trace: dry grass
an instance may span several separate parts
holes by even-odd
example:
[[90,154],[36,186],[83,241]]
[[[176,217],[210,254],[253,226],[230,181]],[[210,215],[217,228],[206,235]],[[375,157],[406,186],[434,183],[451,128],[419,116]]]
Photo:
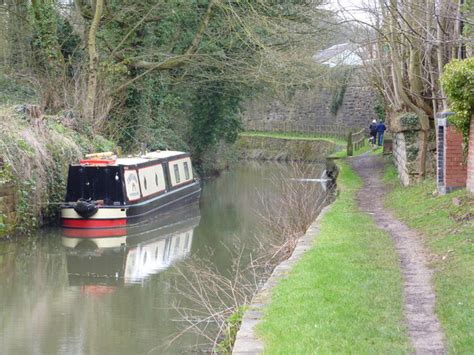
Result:
[[[19,112],[21,105],[16,108],[0,108],[0,148],[1,156],[6,166],[2,171],[4,180],[12,180],[18,188],[19,196],[17,210],[17,222],[19,226],[31,217],[39,222],[46,218],[54,216],[57,209],[57,205],[64,196],[67,171],[69,164],[78,160],[85,153],[93,149],[92,141],[63,126],[59,118],[45,116],[39,119],[28,117],[25,113]],[[27,217],[21,214],[27,212]],[[31,227],[37,223],[32,223]]]
[[103,80],[99,80],[97,87],[96,98],[94,113],[95,117],[93,119],[89,117],[84,117],[85,107],[87,98],[87,81],[86,70],[83,68],[79,68],[76,73],[68,82],[63,85],[63,107],[76,115],[75,124],[75,128],[82,130],[89,129],[93,132],[101,132],[108,115],[112,107],[112,97]]
[[46,72],[17,71],[7,74],[4,68],[0,67],[0,105],[27,104],[37,103],[41,110],[48,113],[65,113],[69,116],[67,126],[83,132],[101,132],[112,107],[113,99],[110,90],[101,76],[97,86],[94,118],[84,116],[87,92],[87,71],[83,63],[74,67],[72,76],[64,75],[57,77],[52,77]]

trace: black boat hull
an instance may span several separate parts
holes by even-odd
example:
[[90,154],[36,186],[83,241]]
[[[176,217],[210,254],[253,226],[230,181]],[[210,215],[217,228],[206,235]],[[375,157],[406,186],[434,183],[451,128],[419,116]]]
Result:
[[[99,230],[104,229],[112,229],[110,236],[117,236],[123,233],[122,229],[145,223],[152,219],[156,218],[157,214],[165,214],[179,208],[193,203],[199,200],[201,189],[199,180],[192,183],[145,201],[138,201],[132,204],[117,206],[99,206],[97,213],[88,218],[84,218],[74,210],[74,204],[70,203],[61,206],[61,224],[63,228],[71,229],[71,237],[75,234],[79,236],[87,237],[85,233],[74,232],[74,230],[87,229]],[[90,232],[90,237],[94,237],[101,236],[100,231]]]

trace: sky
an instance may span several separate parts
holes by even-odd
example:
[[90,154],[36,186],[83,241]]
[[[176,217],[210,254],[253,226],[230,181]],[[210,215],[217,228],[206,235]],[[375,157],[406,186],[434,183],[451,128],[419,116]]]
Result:
[[336,11],[340,11],[340,16],[345,18],[349,20],[352,19],[368,23],[370,23],[370,16],[363,8],[375,8],[376,0],[329,0],[327,6],[328,8]]

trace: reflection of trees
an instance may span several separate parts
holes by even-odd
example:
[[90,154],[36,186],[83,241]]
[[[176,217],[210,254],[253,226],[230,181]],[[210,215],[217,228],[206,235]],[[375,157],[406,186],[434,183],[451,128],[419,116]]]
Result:
[[[62,290],[67,281],[64,255],[59,250],[60,245],[43,245],[35,239],[31,238],[11,245],[7,255],[7,263],[1,265],[1,278],[0,299],[2,303],[2,320],[0,338],[4,349],[8,352],[24,353],[56,351],[58,346],[44,342],[45,336],[51,332],[57,334],[60,329],[54,329],[53,315],[50,311],[51,304],[59,306],[65,302]],[[31,341],[26,340],[31,337]]]
[[123,349],[124,353],[144,352],[153,339],[167,336],[169,324],[162,321],[171,318],[166,309],[171,302],[168,288],[163,286],[167,281],[163,279],[155,280],[150,286],[115,289],[113,293],[95,294],[85,292],[83,287],[69,287],[67,273],[65,256],[57,237],[42,241],[10,244],[2,249],[2,257],[0,261],[0,297],[1,305],[0,342],[2,350],[8,353],[115,353],[116,349]]
[[[123,353],[128,354],[146,352],[172,333],[176,331],[174,323],[170,320],[176,318],[169,306],[180,296],[171,292],[172,276],[166,273],[150,279],[147,283],[130,287],[119,288],[101,285],[69,286],[66,258],[59,237],[54,235],[49,238],[28,240],[20,243],[2,245],[0,263],[0,299],[2,309],[0,327],[0,348],[7,353],[43,353],[47,354],[64,353]],[[168,263],[179,260],[180,252],[176,244],[170,243],[170,253],[167,257]],[[181,237],[180,246],[185,248],[186,233],[172,235]]]
[[[214,250],[213,260],[218,265],[229,265],[230,256],[228,250],[222,247],[223,243],[232,248],[236,238],[240,238],[242,243],[250,249],[260,233],[259,216],[261,197],[277,194],[278,186],[272,183],[272,177],[277,176],[282,179],[295,177],[288,164],[282,164],[250,162],[224,173],[217,179],[204,183],[201,201],[201,222],[196,231],[196,246],[208,246]],[[307,178],[319,178],[324,168],[315,164],[307,164],[314,170],[302,170],[301,173]],[[202,255],[207,255],[209,251],[205,251]]]

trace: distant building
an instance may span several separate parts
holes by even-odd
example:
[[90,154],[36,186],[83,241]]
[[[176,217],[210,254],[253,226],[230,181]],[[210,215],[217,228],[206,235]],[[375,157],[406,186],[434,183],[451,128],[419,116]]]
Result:
[[350,43],[341,43],[343,44],[338,44],[317,53],[312,57],[315,61],[328,66],[333,67],[342,65],[347,66],[359,66],[363,65],[363,61],[361,57],[361,47],[355,45]]

